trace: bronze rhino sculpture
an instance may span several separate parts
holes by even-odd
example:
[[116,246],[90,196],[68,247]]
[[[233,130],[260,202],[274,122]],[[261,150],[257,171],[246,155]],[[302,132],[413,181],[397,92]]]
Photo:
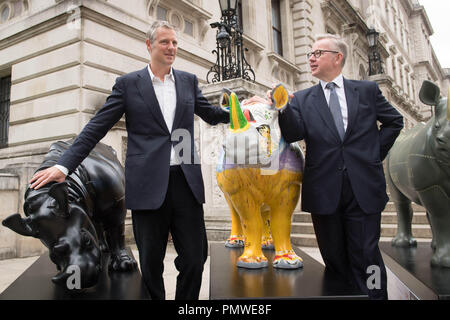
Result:
[[[49,250],[50,259],[54,262],[60,272],[52,278],[53,282],[62,286],[66,285],[74,265],[79,268],[80,280],[80,289],[94,286],[97,282],[102,269],[101,264],[102,251],[109,250],[111,254],[110,259],[109,269],[116,271],[134,270],[137,266],[136,261],[128,255],[125,247],[124,226],[126,211],[124,199],[125,190],[124,183],[124,171],[112,148],[106,145],[99,143],[73,173],[69,174],[63,183],[50,183],[37,190],[28,188],[25,193],[24,211],[27,218],[22,218],[18,213],[10,216],[2,221],[3,225],[24,236],[32,236],[40,239]],[[71,144],[73,140],[66,142],[59,141],[52,144],[41,165],[37,171],[53,166],[62,154]]]
[[450,267],[450,107],[448,98],[440,98],[440,89],[430,81],[424,81],[420,93],[420,98],[423,103],[434,107],[434,116],[425,124],[418,124],[413,128],[401,134],[390,151],[386,160],[386,176],[391,196],[396,206],[398,217],[398,227],[397,234],[391,243],[395,246],[404,247],[416,246],[417,242],[412,236],[411,224],[413,215],[411,201],[425,207],[433,236],[432,247],[435,249],[430,263],[435,266]]

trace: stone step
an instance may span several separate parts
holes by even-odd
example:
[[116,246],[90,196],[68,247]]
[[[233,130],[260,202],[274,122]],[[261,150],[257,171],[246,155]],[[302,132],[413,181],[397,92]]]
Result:
[[[386,205],[384,212],[395,212],[397,211],[395,205],[393,201],[389,201]],[[414,212],[424,212],[426,211],[424,207],[412,202],[411,205]]]
[[[397,213],[395,212],[383,212],[382,215],[382,223],[392,224],[396,224],[397,222]],[[294,213],[292,222],[312,222],[310,213],[304,212],[297,212],[299,213]],[[426,216],[426,212],[422,211],[423,212],[414,212],[414,214],[412,223],[415,224],[424,224],[428,225],[429,224]]]
[[[426,212],[422,211],[424,212],[414,212],[412,224],[420,224],[429,225],[428,218],[427,220]],[[397,218],[397,213],[395,212],[383,212],[382,215],[382,223],[393,224],[397,224],[398,219]]]
[[[421,238],[428,239],[430,242],[432,238],[432,234],[431,229],[429,225],[422,224],[413,224],[412,227],[412,231],[413,237],[417,238]],[[382,224],[381,227],[381,236],[392,237],[394,237],[397,233],[397,225],[395,224]]]
[[[296,222],[292,223],[291,230],[291,234],[314,234],[314,229],[312,223],[304,222]],[[427,238],[431,239],[432,237],[431,229],[429,225],[423,224],[412,225],[412,232],[414,237],[421,238]],[[391,224],[381,223],[381,236],[394,237],[397,232],[397,224]]]
[[206,231],[207,233],[207,237],[208,241],[221,241],[225,242],[228,238],[230,234],[230,228],[228,229],[224,228],[220,228],[208,227]]
[[318,247],[317,241],[315,235],[316,234],[299,234],[291,233],[291,241],[292,245],[303,247],[301,246],[308,247]]

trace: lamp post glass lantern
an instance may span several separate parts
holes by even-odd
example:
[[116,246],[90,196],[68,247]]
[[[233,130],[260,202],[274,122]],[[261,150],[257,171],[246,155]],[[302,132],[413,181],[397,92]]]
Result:
[[379,33],[374,29],[369,29],[366,35],[369,46],[369,76],[380,74],[384,73],[380,54],[378,50],[378,43]]
[[369,47],[373,47],[377,45],[379,34],[375,29],[369,29],[366,36],[369,44]]
[[222,15],[226,16],[230,16],[234,15],[236,11],[237,5],[238,0],[219,0],[219,4],[221,9]]
[[242,78],[249,81],[255,81],[255,74],[251,67],[245,58],[244,52],[249,50],[243,47],[243,40],[242,31],[240,27],[237,11],[238,0],[219,0],[219,3],[222,15],[220,21],[209,24],[213,28],[217,28],[216,39],[216,48],[211,52],[216,55],[216,63],[210,69],[207,75],[207,79],[208,83],[215,83],[231,79]]

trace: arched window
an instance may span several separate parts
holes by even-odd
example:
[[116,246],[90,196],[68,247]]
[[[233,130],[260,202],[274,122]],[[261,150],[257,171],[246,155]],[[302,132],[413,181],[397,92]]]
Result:
[[28,1],[26,0],[11,0],[7,1],[2,1],[2,3],[0,3],[0,23],[4,23],[12,19],[20,16],[25,12],[28,10]]

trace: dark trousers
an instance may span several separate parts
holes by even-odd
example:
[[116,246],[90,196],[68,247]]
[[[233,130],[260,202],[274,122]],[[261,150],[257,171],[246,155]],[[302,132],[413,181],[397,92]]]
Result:
[[170,231],[176,251],[178,255],[174,262],[179,273],[177,280],[175,300],[198,300],[201,284],[204,263],[206,262],[208,251],[203,209],[202,205],[197,202],[187,182],[180,166],[171,167],[167,194],[162,206],[156,210],[132,210],[132,216],[134,236],[139,252],[140,266],[143,279],[152,299],[165,300],[165,291],[163,279],[164,266],[163,261],[165,256],[168,237]]
[[338,274],[357,287],[371,299],[387,299],[387,278],[385,266],[378,245],[380,235],[381,213],[367,214],[359,207],[352,190],[346,171],[344,171],[343,185],[341,199],[336,213],[330,215],[312,214],[312,219],[320,251],[328,271]]

